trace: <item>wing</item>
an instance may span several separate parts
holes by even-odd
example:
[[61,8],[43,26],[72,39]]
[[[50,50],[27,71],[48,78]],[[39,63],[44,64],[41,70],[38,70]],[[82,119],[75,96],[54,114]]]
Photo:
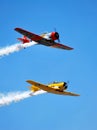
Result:
[[[41,87],[49,87],[46,85],[42,84],[38,82],[36,82],[32,80],[28,80],[25,82],[29,82],[28,83],[37,87],[41,89]],[[46,90],[45,89],[45,91],[46,91]]]
[[27,31],[23,29],[19,28],[15,28],[16,31],[22,34],[32,40],[37,42],[41,40],[42,38],[42,37],[35,34]]
[[32,33],[20,28],[15,28],[15,32],[16,31],[24,35],[30,39],[34,41],[39,43],[40,44],[48,46],[53,46],[51,47],[58,48],[67,50],[71,50],[74,49],[70,47],[62,44],[58,43],[55,42],[42,37],[42,36],[37,35],[33,33]]
[[43,90],[48,92],[51,93],[62,95],[76,96],[79,96],[79,94],[77,94],[70,92],[65,91],[61,92],[52,88],[51,88],[46,85],[41,84],[31,80],[27,80],[27,82],[38,87]]
[[59,43],[54,42],[54,45],[53,43],[52,47],[62,49],[68,50],[72,50],[74,49],[70,47]]
[[74,96],[81,96],[78,94],[74,93],[65,91],[61,92],[60,91],[56,91],[55,94],[63,95]]

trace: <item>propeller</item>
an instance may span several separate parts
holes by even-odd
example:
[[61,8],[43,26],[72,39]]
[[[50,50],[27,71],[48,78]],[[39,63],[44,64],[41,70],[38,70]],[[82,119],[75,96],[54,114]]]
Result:
[[69,87],[70,82],[68,79],[67,84]]
[[68,80],[67,83],[68,84],[71,82]]
[[66,82],[64,82],[64,88],[67,89],[69,85],[70,82],[68,81]]
[[60,38],[58,38],[58,42],[60,43]]
[[58,33],[56,28],[54,28],[55,34],[59,43],[60,43],[60,38],[58,37],[60,37],[59,33]]

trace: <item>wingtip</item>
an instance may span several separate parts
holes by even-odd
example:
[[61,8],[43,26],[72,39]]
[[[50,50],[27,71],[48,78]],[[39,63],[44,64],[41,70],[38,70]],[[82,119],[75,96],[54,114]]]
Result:
[[14,30],[17,30],[19,28],[14,28]]
[[67,50],[73,50],[75,49],[71,47]]
[[34,81],[31,80],[26,80],[27,83],[32,84],[34,84],[32,82]]
[[76,94],[76,96],[80,96],[80,94]]
[[13,29],[16,31],[17,31],[21,29],[22,28],[17,28],[19,27]]
[[25,81],[29,83],[30,80],[27,80]]
[[74,50],[74,48],[71,48],[71,50]]

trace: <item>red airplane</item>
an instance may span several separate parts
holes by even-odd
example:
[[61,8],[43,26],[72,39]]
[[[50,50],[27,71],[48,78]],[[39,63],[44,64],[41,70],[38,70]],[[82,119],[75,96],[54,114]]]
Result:
[[60,42],[59,37],[59,33],[55,31],[56,32],[45,33],[41,35],[40,36],[31,32],[25,30],[21,28],[15,28],[15,32],[16,31],[24,35],[24,37],[22,38],[18,38],[18,40],[22,41],[23,44],[28,43],[32,41],[38,42],[36,43],[39,44],[52,47],[62,49],[68,50],[72,50],[73,48],[70,47],[59,43],[55,42],[55,40],[59,40],[57,41]]

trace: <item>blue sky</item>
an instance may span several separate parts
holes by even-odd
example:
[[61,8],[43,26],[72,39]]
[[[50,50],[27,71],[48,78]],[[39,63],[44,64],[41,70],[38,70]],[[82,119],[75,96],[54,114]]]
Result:
[[52,32],[55,27],[60,34],[61,43],[74,47],[74,51],[65,51],[51,48],[43,46],[34,46],[23,50],[0,59],[0,93],[26,90],[28,85],[25,81],[28,79],[30,79],[44,83],[48,83],[54,81],[70,81],[68,91],[72,91],[80,94],[80,97],[69,97],[50,94],[46,94],[33,97],[24,100],[17,103],[14,103],[8,106],[0,107],[0,129],[5,130],[22,130],[20,129],[27,130],[25,129],[33,130],[31,129],[40,130],[65,130],[83,130],[81,129],[96,130],[97,128],[97,105],[96,101],[97,97],[97,35],[97,0],[67,0],[56,0],[41,0],[43,1],[35,0],[36,1],[29,0],[25,1],[15,0],[17,1],[9,0],[1,0],[0,9],[0,47],[3,47],[17,43],[16,37],[21,37],[21,35],[14,31],[14,28],[19,27],[26,29],[35,33],[40,34],[46,31]]

